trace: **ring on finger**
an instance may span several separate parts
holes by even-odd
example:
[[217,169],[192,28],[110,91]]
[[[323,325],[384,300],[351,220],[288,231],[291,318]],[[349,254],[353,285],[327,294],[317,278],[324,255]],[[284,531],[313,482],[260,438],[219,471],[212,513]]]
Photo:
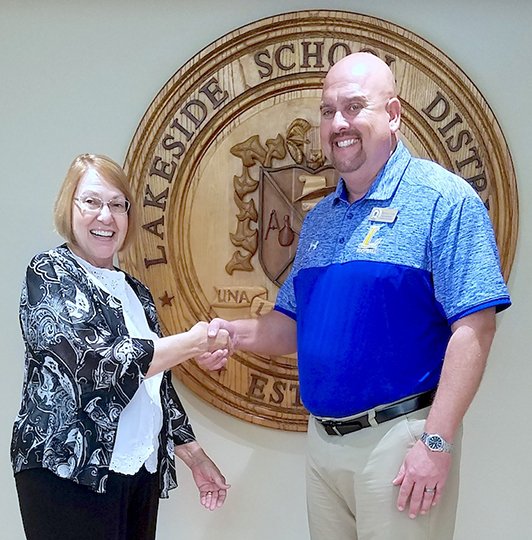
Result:
[[431,488],[425,487],[424,492],[430,494],[434,494],[436,492],[436,488]]

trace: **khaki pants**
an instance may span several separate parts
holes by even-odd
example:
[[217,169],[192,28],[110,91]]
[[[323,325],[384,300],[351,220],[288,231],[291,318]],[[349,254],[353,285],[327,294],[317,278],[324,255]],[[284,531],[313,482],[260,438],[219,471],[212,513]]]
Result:
[[343,436],[330,436],[311,415],[309,421],[307,459],[307,501],[309,525],[312,540],[450,540],[453,536],[458,495],[461,433],[457,435],[453,448],[453,463],[442,498],[437,506],[432,508],[428,514],[412,519],[408,517],[408,505],[402,513],[397,510],[396,504],[399,488],[392,483],[408,450],[422,434],[429,408],[426,408],[379,425]]

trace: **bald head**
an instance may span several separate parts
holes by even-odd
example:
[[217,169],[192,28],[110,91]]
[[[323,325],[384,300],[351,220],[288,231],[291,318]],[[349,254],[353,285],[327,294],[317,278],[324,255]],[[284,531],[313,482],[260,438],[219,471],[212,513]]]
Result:
[[388,65],[379,58],[373,54],[365,52],[360,52],[351,54],[345,57],[332,66],[325,78],[324,85],[324,89],[329,86],[334,84],[354,82],[364,88],[370,93],[383,99],[388,99],[396,96],[395,78]]
[[401,107],[396,95],[395,79],[387,64],[371,53],[354,53],[344,58],[333,65],[325,77],[320,108],[321,112],[320,129],[322,148],[325,155],[342,175],[353,197],[365,193],[384,164],[389,158],[396,146],[401,114]]

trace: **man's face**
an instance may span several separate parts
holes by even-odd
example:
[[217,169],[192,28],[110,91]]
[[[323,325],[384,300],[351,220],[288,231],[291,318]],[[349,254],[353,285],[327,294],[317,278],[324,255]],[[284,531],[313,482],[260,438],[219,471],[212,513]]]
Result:
[[325,82],[322,95],[320,131],[322,148],[324,153],[336,169],[347,180],[366,182],[372,181],[389,157],[395,145],[393,134],[396,130],[395,123],[395,112],[390,110],[390,102],[392,109],[399,106],[397,100],[387,94],[385,83],[379,84],[379,77],[367,73],[363,68],[358,70],[346,65],[330,72]]

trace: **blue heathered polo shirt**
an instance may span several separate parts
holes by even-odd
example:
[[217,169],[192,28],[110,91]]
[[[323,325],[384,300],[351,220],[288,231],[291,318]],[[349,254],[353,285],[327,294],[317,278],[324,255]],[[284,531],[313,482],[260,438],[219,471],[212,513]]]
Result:
[[306,217],[291,273],[279,291],[275,309],[297,320],[299,378],[302,402],[313,415],[328,417],[344,417],[415,394],[436,388],[439,379],[445,351],[451,334],[450,325],[461,317],[491,306],[500,311],[510,306],[510,298],[502,276],[491,222],[482,201],[466,181],[432,162],[412,157],[400,142],[395,151],[363,199],[349,204],[343,179],[339,181],[336,191],[321,201]]

